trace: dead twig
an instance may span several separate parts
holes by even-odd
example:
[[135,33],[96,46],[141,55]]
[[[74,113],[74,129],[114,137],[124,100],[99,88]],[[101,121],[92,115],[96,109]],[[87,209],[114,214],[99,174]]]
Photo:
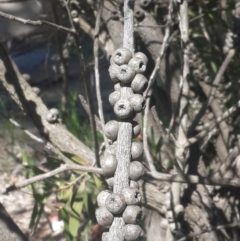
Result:
[[40,26],[44,25],[48,26],[57,30],[59,30],[76,35],[77,35],[77,32],[74,30],[67,28],[63,26],[52,23],[44,20],[40,20],[34,21],[29,19],[25,19],[9,14],[5,13],[1,11],[0,12],[0,16],[5,18],[8,19],[25,24],[36,26]]
[[[98,55],[99,49],[99,35],[101,19],[101,16],[103,8],[104,0],[100,0],[96,19],[95,30],[94,49],[94,63],[95,63],[94,67],[95,77],[96,91],[98,106],[98,110],[99,116],[101,123],[102,127],[102,131],[104,128],[105,122],[104,118],[101,93],[100,84],[99,63]],[[103,135],[106,148],[108,145],[108,141],[105,135]]]

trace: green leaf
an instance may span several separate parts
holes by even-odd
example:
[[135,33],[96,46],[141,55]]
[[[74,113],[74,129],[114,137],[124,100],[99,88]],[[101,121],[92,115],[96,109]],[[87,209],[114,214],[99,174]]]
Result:
[[101,191],[103,189],[102,184],[99,178],[94,174],[92,176],[98,190]]
[[73,186],[70,187],[61,191],[59,198],[60,201],[66,202],[71,201],[73,193]]

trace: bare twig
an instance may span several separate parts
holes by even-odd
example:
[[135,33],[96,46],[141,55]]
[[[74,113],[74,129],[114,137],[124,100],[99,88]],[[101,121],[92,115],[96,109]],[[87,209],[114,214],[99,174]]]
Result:
[[[203,177],[192,175],[182,175],[176,174],[174,175],[156,172],[146,172],[142,178],[142,180],[146,182],[155,181],[162,181],[176,183],[183,183],[194,184],[194,185],[198,184],[202,184],[212,186],[227,186],[240,187],[239,179],[228,179],[220,177]],[[74,164],[63,164],[58,168],[52,171],[42,174],[37,175],[22,182],[7,187],[4,193],[7,193],[19,189],[26,187],[26,186],[46,179],[58,174],[67,170],[72,170],[85,172],[98,174],[102,176],[102,169],[90,166],[82,166]]]
[[[77,35],[74,35],[74,39],[77,46],[77,49],[79,58],[81,73],[82,78],[83,78],[85,89],[90,112],[89,111],[90,122],[93,138],[94,147],[95,155],[95,159],[98,166],[100,166],[98,142],[97,138],[96,125],[94,117],[94,109],[91,91],[90,82],[88,81],[85,63],[81,47],[79,40]],[[71,15],[71,13],[69,7],[69,1],[65,0],[63,0],[69,19],[72,29],[76,32],[77,32],[73,21]]]
[[44,20],[40,20],[34,21],[29,19],[25,19],[12,15],[5,13],[1,11],[0,12],[0,16],[11,20],[25,24],[36,26],[39,26],[44,25],[48,26],[57,30],[59,30],[76,35],[77,34],[76,31],[73,30],[65,27],[63,26],[58,25]]
[[230,224],[220,225],[216,227],[214,227],[207,229],[194,233],[188,235],[184,237],[177,240],[178,241],[185,241],[189,239],[190,238],[198,237],[199,236],[205,233],[208,233],[214,231],[223,229],[232,228],[240,227],[240,223],[234,223]]
[[44,143],[45,141],[42,139],[38,137],[32,133],[28,130],[26,129],[22,126],[16,121],[11,118],[8,120],[15,126],[19,128],[24,132],[32,139],[40,143]]
[[150,102],[152,90],[153,82],[154,84],[155,77],[160,65],[167,47],[168,41],[170,35],[170,31],[172,19],[173,5],[173,0],[171,0],[169,4],[169,7],[167,19],[167,26],[162,46],[160,52],[159,56],[156,61],[154,69],[150,77],[148,87],[144,94],[144,95],[146,99],[146,105],[144,113],[143,128],[143,140],[144,152],[145,154],[151,171],[156,171],[154,164],[154,162],[149,150],[148,143],[147,126],[148,128],[148,119],[150,107]]
[[[189,52],[187,46],[189,43],[189,37],[188,33],[189,29],[188,14],[188,0],[183,0],[179,5],[179,26],[181,34],[181,42],[183,54],[182,57],[182,73],[180,82],[179,107],[179,123],[176,144],[176,149],[175,153],[177,161],[183,172],[184,170],[186,160],[186,156],[187,152],[185,146],[188,140],[187,139],[188,115],[187,109],[188,105],[189,87],[188,81],[189,71]],[[173,209],[177,205],[181,203],[180,200],[181,185],[178,183],[173,183],[171,187],[171,193]],[[176,172],[177,170],[175,165]]]
[[17,183],[8,187],[4,193],[7,193],[11,191],[25,187],[28,185],[44,180],[58,174],[67,170],[75,170],[92,173],[101,174],[102,174],[102,170],[99,168],[83,166],[72,164],[65,164],[63,165],[62,165],[58,168],[52,171],[50,171],[46,173],[35,176],[24,181],[20,183]]
[[[83,97],[80,93],[79,98],[81,103],[83,107],[88,115],[89,116],[90,116],[90,112],[89,105],[85,99],[84,96]],[[95,115],[95,117],[96,127],[99,132],[104,135],[101,122],[99,118]]]
[[[61,103],[61,118],[63,119],[63,123],[66,116],[66,112],[68,95],[68,89],[69,79],[68,75],[69,71],[68,70],[67,61],[63,54],[63,48],[61,43],[60,42],[60,36],[58,32],[55,35],[55,39],[58,50],[59,55],[60,59],[60,73],[62,74],[63,80],[62,90]],[[51,0],[52,9],[53,15],[53,19],[56,24],[58,24],[59,21],[56,8],[56,2],[53,0]]]
[[198,141],[203,138],[207,135],[209,135],[210,130],[211,131],[217,126],[224,120],[230,116],[236,111],[237,111],[240,106],[240,101],[238,101],[237,104],[236,104],[223,113],[223,115],[217,118],[213,124],[203,130],[198,134],[194,137],[191,138],[187,141],[192,144]]
[[[104,0],[100,0],[96,19],[95,30],[94,49],[94,61],[95,63],[94,67],[95,75],[96,91],[98,106],[98,110],[99,116],[101,123],[102,127],[102,131],[104,128],[105,122],[104,118],[101,93],[100,84],[99,65],[98,53],[99,51],[99,36],[101,16],[103,8]],[[103,135],[106,148],[108,145],[108,141],[105,135]]]

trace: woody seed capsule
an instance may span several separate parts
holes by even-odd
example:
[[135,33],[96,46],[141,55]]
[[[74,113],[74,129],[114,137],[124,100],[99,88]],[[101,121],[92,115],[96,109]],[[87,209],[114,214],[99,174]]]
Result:
[[138,122],[134,121],[133,122],[133,133],[132,133],[134,138],[138,136],[141,132],[141,128]]
[[113,64],[110,65],[108,71],[109,71],[109,75],[111,79],[114,83],[117,83],[118,81],[117,75],[119,67],[118,65],[117,67],[117,65],[113,63]]
[[137,57],[134,57],[129,61],[128,65],[133,68],[133,69],[137,74],[141,74],[145,72],[146,70],[146,65],[143,60]]
[[120,99],[121,95],[122,94],[118,91],[116,91],[112,92],[109,96],[109,100],[110,104],[114,106],[116,102]]
[[133,188],[139,189],[139,185],[138,182],[131,180],[129,185],[132,189]]
[[125,207],[126,207],[126,203],[123,195],[119,194],[110,194],[106,200],[106,204],[105,202],[106,207],[110,212],[114,214],[118,214],[124,211]]
[[143,175],[145,171],[143,164],[137,161],[134,161],[130,163],[129,170],[129,175],[130,179],[135,180],[133,181],[137,181],[140,180]]
[[135,224],[141,220],[142,218],[142,210],[139,206],[135,205],[128,205],[124,211],[122,216],[125,223],[128,224]]
[[119,67],[117,70],[117,77],[119,81],[125,84],[130,83],[133,79],[135,75],[135,71],[134,70],[131,66],[125,64],[120,66]]
[[110,155],[114,155],[115,157],[116,153],[116,145],[111,145],[107,147],[104,153],[105,156]]
[[95,214],[98,224],[104,226],[110,226],[112,223],[114,219],[114,217],[112,213],[108,211],[106,207],[105,206],[101,206],[103,207],[99,207],[96,211]]
[[126,241],[133,241],[137,239],[141,234],[142,230],[139,225],[131,224],[127,224],[126,226],[125,224],[124,230],[125,228],[125,233],[124,237]]
[[139,204],[141,200],[141,196],[140,191],[136,188],[127,187],[122,189],[122,195],[124,196],[126,204],[129,205],[135,205]]
[[53,123],[57,122],[58,117],[59,113],[59,112],[56,108],[52,108],[52,110],[51,108],[47,114],[46,119],[49,123]]
[[119,123],[117,121],[113,120],[111,121],[110,121],[106,123],[104,128],[104,132],[107,138],[114,141],[116,140],[118,135]]
[[129,97],[129,101],[135,112],[139,113],[140,112],[145,108],[145,99],[142,95],[138,94],[134,94]]
[[148,84],[148,82],[145,76],[141,74],[137,74],[134,78],[132,82],[131,83],[131,87],[134,93],[138,93],[140,94],[144,92],[147,88]]
[[102,235],[102,241],[110,241],[110,239],[109,232],[103,232]]
[[111,193],[112,192],[108,190],[104,190],[98,194],[97,199],[97,203],[99,207],[104,206],[105,206],[105,203],[107,198]]
[[138,8],[134,10],[134,16],[138,21],[142,21],[145,17],[145,13],[144,12],[141,8]]
[[130,60],[132,58],[132,54],[130,50],[126,48],[121,48],[117,49],[114,53],[112,57],[113,62],[118,65],[121,66],[119,65],[127,64]]
[[121,99],[119,100],[118,100],[114,106],[114,112],[119,118],[124,119],[128,118],[129,117],[133,114],[133,108],[130,104],[130,102],[126,99]]
[[152,0],[140,0],[140,6],[143,8],[148,8],[152,2]]
[[101,158],[101,166],[103,173],[104,176],[111,176],[109,177],[113,176],[116,170],[117,166],[117,160],[115,156],[111,155],[106,155],[108,156],[104,156],[102,160]]
[[143,153],[143,148],[141,144],[137,142],[133,142],[131,148],[131,156],[133,160],[136,160],[142,157]]
[[140,58],[144,63],[147,67],[148,60],[147,56],[143,53],[142,52],[138,52],[136,53],[135,53],[134,57]]

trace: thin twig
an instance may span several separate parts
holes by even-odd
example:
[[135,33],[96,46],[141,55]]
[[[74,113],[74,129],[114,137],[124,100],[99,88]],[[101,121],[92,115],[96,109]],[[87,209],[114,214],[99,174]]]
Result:
[[25,187],[29,185],[37,182],[42,181],[53,176],[68,170],[73,170],[99,174],[102,174],[102,170],[99,168],[76,165],[77,164],[66,164],[62,165],[58,168],[52,171],[50,171],[46,173],[35,176],[24,181],[20,183],[17,183],[8,187],[5,191],[4,193],[7,193],[11,191]]
[[38,26],[45,25],[55,29],[59,30],[76,35],[77,34],[76,31],[73,30],[60,25],[55,24],[44,20],[40,20],[34,21],[29,19],[25,19],[9,14],[5,13],[1,11],[0,12],[0,16],[11,20],[25,24],[36,26]]
[[[189,36],[188,31],[189,33],[188,10],[188,0],[183,0],[179,5],[179,26],[181,35],[182,57],[182,74],[180,80],[179,108],[179,123],[176,144],[176,149],[175,153],[177,161],[183,172],[184,170],[186,159],[186,154],[187,154],[185,146],[188,140],[187,139],[186,133],[188,126],[188,113],[187,109],[188,105],[189,87],[188,79],[189,73],[189,52],[187,46],[189,43]],[[173,183],[171,186],[171,191],[172,203],[173,207],[181,203],[180,200],[181,185],[178,183]],[[176,171],[177,171],[176,166],[174,166]]]
[[[94,149],[95,159],[98,166],[100,166],[99,152],[97,136],[96,125],[94,115],[94,109],[91,91],[90,82],[88,81],[85,63],[81,47],[79,40],[77,35],[74,35],[74,39],[77,47],[78,54],[80,65],[81,75],[83,79],[86,94],[90,112],[89,113],[90,123],[93,137]],[[69,7],[69,1],[65,0],[63,0],[69,19],[72,29],[76,32],[77,32],[73,21]]]
[[[69,79],[68,72],[69,74],[67,63],[67,59],[64,57],[63,52],[63,47],[61,43],[60,42],[60,36],[58,32],[56,32],[55,37],[56,44],[57,46],[58,52],[60,59],[60,73],[62,74],[63,80],[62,88],[61,105],[61,117],[63,121],[64,122],[66,115],[67,108],[68,90]],[[57,25],[59,21],[57,12],[56,8],[56,4],[54,0],[51,0],[51,3],[53,15],[53,20]]]
[[[94,67],[95,75],[96,93],[98,105],[98,109],[99,117],[101,122],[102,128],[103,131],[105,123],[103,109],[101,93],[100,84],[99,64],[98,54],[99,50],[99,35],[101,19],[102,12],[103,8],[104,0],[100,0],[99,3],[98,10],[96,18],[95,30],[94,47],[94,60],[95,64]],[[108,141],[106,136],[104,135],[103,135],[106,148],[108,145]]]
[[[177,174],[173,175],[164,173],[154,172],[146,172],[141,179],[145,182],[158,181],[163,181],[175,183],[184,183],[196,185],[196,184],[200,184],[212,186],[227,186],[240,187],[239,179],[231,179],[233,178],[228,179],[220,177],[203,177],[192,175],[181,175]],[[10,186],[6,188],[4,192],[5,194],[12,191],[23,188],[29,185],[46,179],[63,172],[67,170],[72,170],[85,172],[98,174],[102,176],[102,169],[90,166],[82,166],[74,164],[64,164],[60,166],[60,167],[46,173],[35,176],[24,181]]]
[[207,135],[209,135],[210,132],[224,120],[230,116],[236,111],[237,111],[240,106],[240,101],[238,101],[237,104],[236,104],[223,113],[223,115],[217,118],[213,124],[203,130],[198,134],[194,137],[193,137],[188,140],[190,144],[192,144],[202,139]]
[[[81,103],[84,109],[88,115],[89,116],[90,116],[90,112],[89,105],[85,99],[83,95],[80,94],[79,97]],[[96,125],[97,130],[103,135],[104,135],[101,122],[99,118],[97,117],[99,116],[94,115],[95,119]]]
[[19,128],[25,133],[32,139],[40,143],[44,143],[46,142],[42,139],[38,137],[32,133],[28,130],[26,129],[22,126],[16,121],[11,118],[8,120],[15,126]]
[[240,227],[240,223],[234,223],[230,224],[220,225],[216,227],[214,227],[207,229],[194,233],[188,235],[184,237],[177,240],[178,241],[185,241],[189,239],[190,238],[198,237],[199,236],[203,234],[218,230],[230,228],[233,228]]
[[151,171],[156,171],[156,169],[154,165],[154,162],[149,150],[148,141],[147,129],[148,127],[148,119],[150,108],[150,102],[152,90],[152,88],[155,78],[157,72],[166,50],[168,44],[168,40],[170,35],[171,24],[172,20],[173,4],[173,0],[171,0],[169,4],[169,7],[167,19],[167,26],[165,34],[161,48],[159,56],[156,61],[156,63],[153,71],[149,79],[149,84],[147,89],[144,95],[146,99],[146,105],[144,113],[143,128],[143,140],[144,152],[145,154]]

